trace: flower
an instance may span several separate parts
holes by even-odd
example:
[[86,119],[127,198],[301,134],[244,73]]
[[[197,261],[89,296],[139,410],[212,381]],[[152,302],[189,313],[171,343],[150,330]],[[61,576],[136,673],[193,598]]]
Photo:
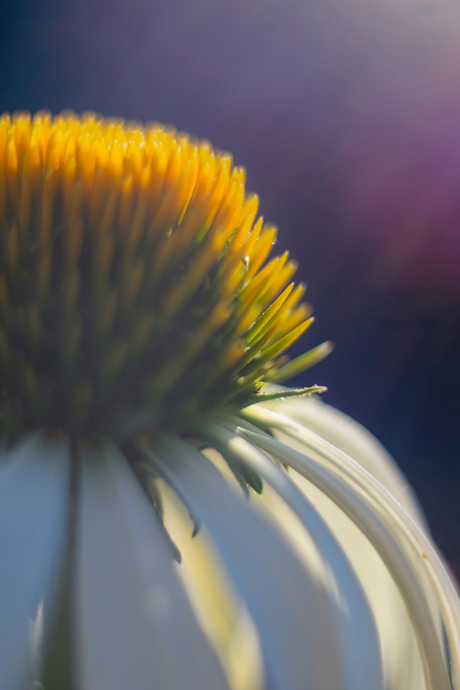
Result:
[[460,674],[460,601],[401,475],[383,449],[358,426],[309,396],[323,388],[289,390],[278,385],[321,359],[331,350],[328,342],[289,362],[283,353],[312,323],[309,305],[299,304],[305,288],[289,282],[297,266],[284,255],[265,264],[277,231],[256,220],[257,197],[244,195],[244,170],[233,168],[230,157],[169,128],[64,113],[55,119],[41,112],[32,120],[24,113],[0,121],[0,417],[3,441],[0,471],[0,688],[19,690],[40,682],[45,689],[124,690],[250,689],[447,690]]

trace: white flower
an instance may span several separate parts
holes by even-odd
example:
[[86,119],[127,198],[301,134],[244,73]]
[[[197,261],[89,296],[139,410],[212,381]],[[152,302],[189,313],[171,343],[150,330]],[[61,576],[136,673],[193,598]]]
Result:
[[243,169],[232,169],[231,157],[167,128],[68,114],[54,118],[41,112],[31,121],[26,113],[0,119],[0,454],[0,690],[104,690],[450,690],[452,677],[460,680],[459,599],[402,479],[385,452],[358,427],[317,402],[292,399],[321,390],[318,385],[299,391],[267,388],[302,372],[331,351],[328,342],[289,362],[283,353],[312,323],[310,306],[299,303],[306,287],[289,282],[297,266],[286,253],[265,264],[277,230],[256,220],[258,197],[245,194]]
[[[278,690],[335,689],[441,690],[450,688],[448,652],[454,678],[458,672],[460,604],[456,592],[433,546],[406,483],[384,450],[358,425],[318,401],[286,401],[248,407],[240,416],[197,420],[188,440],[167,432],[143,446],[143,453],[201,524],[235,594],[256,633],[261,659],[260,686]],[[79,448],[80,468],[70,488],[71,451],[65,439],[36,434],[3,452],[0,479],[0,688],[7,690],[27,689],[43,668],[47,637],[52,633],[60,575],[64,572],[70,592],[71,666],[77,689],[90,690],[228,688],[258,678],[255,670],[231,676],[213,637],[203,627],[173,562],[171,548],[160,521],[120,449],[108,440]],[[270,498],[246,498],[190,440],[203,439],[229,459],[239,459],[266,482],[298,518],[292,524],[292,539],[271,508]],[[69,568],[63,569],[71,527],[77,534]],[[303,528],[312,545],[300,553]],[[282,461],[294,469],[287,474],[271,458]]]

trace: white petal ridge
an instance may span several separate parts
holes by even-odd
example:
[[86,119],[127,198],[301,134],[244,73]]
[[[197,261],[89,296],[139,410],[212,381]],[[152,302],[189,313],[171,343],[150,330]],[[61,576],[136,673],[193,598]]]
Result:
[[394,496],[416,523],[427,529],[426,521],[417,498],[408,480],[384,446],[363,426],[347,415],[315,398],[295,400],[291,399],[272,404],[268,406],[275,411],[285,415],[305,428],[306,427],[328,443],[337,448],[360,464],[365,469]]
[[338,592],[340,605],[335,610],[336,626],[339,642],[342,666],[341,674],[343,686],[352,690],[381,687],[383,682],[379,643],[372,614],[362,588],[345,554],[315,509],[286,474],[269,458],[256,447],[243,438],[233,425],[214,425],[216,436],[269,483],[296,513],[313,539],[329,569],[334,583],[334,590]]
[[[280,435],[277,429],[283,429],[282,440],[311,456],[329,469],[365,500],[387,526],[410,561],[437,624],[439,639],[444,642],[440,618],[442,614],[450,650],[453,677],[460,680],[460,601],[457,590],[444,564],[442,556],[433,544],[418,502],[407,480],[390,455],[370,433],[355,421],[318,400],[311,399],[270,404],[270,408],[282,414],[272,427],[276,435]],[[371,550],[362,542],[357,549],[356,537],[332,508],[327,503],[322,508],[334,530],[339,530],[341,539],[354,545],[355,556],[354,563],[363,578],[377,618],[385,650],[387,675],[394,678],[394,687],[406,690],[418,690],[424,685],[422,677],[417,677],[415,639],[409,627],[404,603],[392,591],[392,585],[382,564],[372,557]],[[398,625],[390,618],[398,619]],[[312,488],[306,487],[309,494]]]
[[157,517],[122,454],[115,446],[106,443],[101,449],[82,449],[82,477],[77,537],[77,580],[76,589],[77,621],[77,658],[79,687],[83,690],[183,690],[227,690],[227,683],[215,656],[197,623],[185,593],[173,568],[170,549]]
[[[230,489],[220,474],[204,456],[177,438],[168,437],[156,448],[167,461],[161,468],[169,480],[187,499],[201,518],[221,555],[234,584],[249,610],[257,627],[265,660],[268,687],[274,690],[303,690],[308,687],[323,690],[345,688],[350,689],[338,647],[336,614],[338,603],[330,580],[315,579],[297,559],[291,548],[272,523]],[[374,668],[375,690],[381,687],[377,648]]]
[[44,438],[37,434],[23,441],[5,453],[0,469],[0,687],[4,690],[22,690],[30,685],[37,671],[43,639],[53,613],[54,593],[64,552],[69,502],[69,456],[67,443]]
[[[247,433],[253,442],[290,465],[332,499],[334,503],[342,509],[368,538],[386,564],[402,593],[418,639],[421,655],[425,663],[426,688],[450,688],[450,683],[438,620],[433,617],[432,592],[424,587],[423,569],[425,559],[420,556],[423,568],[414,567],[418,535],[426,544],[426,548],[433,550],[424,536],[386,490],[358,465],[344,455],[333,463],[333,453],[327,454],[325,448],[328,444],[320,436],[315,440],[317,455],[326,455],[331,462],[330,467],[308,457],[308,448],[304,447],[302,453],[262,434]],[[296,428],[307,437],[309,433],[287,417],[276,419],[277,415],[268,410],[253,410],[251,417],[264,419],[265,423],[289,434]],[[447,622],[450,626],[451,638],[455,648],[458,627],[455,600],[453,610],[448,610]],[[436,591],[446,605],[448,591],[440,584]],[[403,520],[409,520],[414,529],[409,534],[410,544],[406,545],[407,525]],[[362,490],[357,490],[355,485],[360,479],[367,482]],[[450,582],[450,595],[457,598]],[[402,518],[397,521],[390,508]],[[395,635],[399,633],[395,621]],[[438,608],[433,612],[439,615]],[[334,448],[335,453],[342,453]],[[347,465],[348,460],[353,466]]]

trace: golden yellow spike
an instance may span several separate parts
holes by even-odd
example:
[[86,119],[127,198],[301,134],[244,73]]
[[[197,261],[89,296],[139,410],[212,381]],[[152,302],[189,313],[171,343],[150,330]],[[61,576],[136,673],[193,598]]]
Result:
[[3,171],[6,161],[6,147],[8,138],[9,126],[9,119],[4,114],[0,119],[0,167]]
[[264,307],[272,302],[279,294],[281,292],[297,271],[298,262],[290,260],[292,261],[287,261],[285,265],[281,266],[279,271],[276,276],[267,287],[260,299],[261,303],[263,303]]
[[215,171],[215,185],[207,201],[205,217],[203,222],[203,226],[206,230],[212,221],[230,185],[230,177],[232,162],[232,158],[227,154],[218,156]]
[[243,169],[234,169],[230,178],[229,185],[227,193],[223,199],[209,230],[210,233],[222,233],[226,240],[235,226],[236,221],[241,211],[244,199],[244,180],[245,174]]
[[246,312],[239,322],[237,324],[235,328],[236,332],[241,336],[245,335],[246,333],[259,317],[262,311],[261,305],[257,304],[249,304]]
[[184,277],[174,284],[165,295],[160,310],[160,322],[169,323],[179,310],[179,309],[187,304],[211,267],[215,262],[220,249],[213,240],[213,238],[209,238],[202,250],[193,263]]
[[249,235],[252,226],[256,216],[259,204],[259,199],[257,195],[253,194],[246,199],[240,214],[237,225],[238,230],[232,243],[230,249],[230,255],[240,252],[244,247]]
[[211,193],[211,188],[214,183],[215,159],[214,154],[210,155],[206,146],[201,156],[202,169],[198,172],[196,183],[197,187],[192,192],[193,204],[189,204],[189,209],[184,209],[185,213],[178,229],[171,235],[167,234],[163,236],[156,249],[156,258],[153,270],[157,280],[166,270],[170,270],[181,261],[184,253],[204,226],[206,216],[209,211],[209,201]]
[[312,312],[311,306],[307,303],[303,303],[286,318],[281,326],[278,336],[282,337],[294,329],[302,322],[307,319],[311,316]]
[[261,233],[257,239],[250,253],[248,253],[249,265],[246,281],[250,281],[263,264],[271,251],[276,240],[277,230],[275,226],[264,226]]
[[264,334],[267,326],[272,318],[281,308],[292,291],[295,283],[291,283],[278,298],[264,313],[248,331],[246,337],[247,342],[250,343],[257,338]]
[[306,286],[305,283],[299,283],[295,288],[291,294],[286,301],[285,308],[289,312],[296,307],[298,303],[303,296],[306,290]]
[[128,231],[133,206],[135,190],[132,175],[130,174],[125,175],[121,183],[120,200],[119,209],[117,217],[117,224],[119,232],[119,236],[125,241],[129,238],[129,229]]
[[[267,304],[271,301],[271,294],[274,299],[287,281],[283,279],[282,274],[289,256],[289,252],[285,251],[281,256],[274,269],[264,282],[262,288],[257,295],[257,299],[261,307],[265,308]],[[292,273],[288,273],[286,278],[292,277]]]
[[7,188],[11,202],[16,210],[18,209],[19,201],[18,165],[18,157],[15,142],[12,136],[7,143],[6,168],[6,172]]
[[256,294],[261,290],[261,286],[276,272],[278,265],[280,261],[280,257],[276,257],[270,261],[251,281],[247,282],[240,292],[238,298],[241,306],[239,310],[243,311],[247,303],[251,301]]
[[13,113],[14,133],[14,138],[19,161],[21,162],[28,149],[30,139],[31,125],[30,113]]
[[287,335],[277,341],[272,345],[262,350],[259,357],[251,361],[244,376],[248,376],[257,371],[261,366],[283,353],[288,348],[310,327],[314,320],[313,318],[308,318]]
[[[310,325],[311,307],[300,304],[305,287],[289,284],[297,266],[286,253],[266,262],[276,238],[276,228],[257,220],[258,196],[246,194],[244,168],[233,168],[231,155],[214,151],[208,142],[199,142],[153,122],[144,128],[138,123],[114,119],[106,120],[88,111],[81,118],[68,111],[54,118],[44,110],[33,117],[19,113],[0,117],[0,246],[4,260],[0,266],[0,381],[17,381],[14,403],[29,421],[49,414],[50,424],[88,424],[115,419],[122,401],[142,407],[163,396],[166,408],[189,394],[202,409],[256,391],[265,377],[283,364],[282,352]],[[38,410],[34,396],[38,386],[45,391],[43,409]],[[173,359],[168,338],[179,338]]]
[[29,177],[29,170],[24,174],[23,172],[23,182],[20,196],[18,216],[21,240],[24,241],[28,235],[30,219],[31,201],[31,191]]
[[247,267],[247,271],[249,271],[250,260],[255,244],[258,239],[263,227],[263,217],[260,217],[255,224],[244,246],[243,254],[246,260]]

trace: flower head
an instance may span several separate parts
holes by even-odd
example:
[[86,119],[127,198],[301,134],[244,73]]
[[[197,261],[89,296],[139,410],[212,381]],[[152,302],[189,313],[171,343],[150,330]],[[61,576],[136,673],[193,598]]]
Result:
[[31,122],[28,114],[0,120],[0,425],[3,441],[0,477],[0,688],[19,690],[39,679],[47,690],[204,689],[343,690],[449,690],[449,654],[454,678],[460,678],[460,602],[412,499],[402,492],[404,481],[384,451],[364,431],[315,400],[298,400],[322,387],[293,391],[276,386],[321,359],[330,349],[327,343],[290,362],[283,353],[312,323],[309,305],[301,304],[304,286],[290,282],[296,267],[286,254],[268,261],[277,230],[257,219],[257,197],[245,195],[243,170],[232,167],[231,157],[155,123],[147,126],[67,113],[55,118],[40,112]]
[[3,262],[0,271],[1,310],[0,351],[1,360],[2,420],[15,434],[42,425],[80,433],[129,433],[151,423],[161,424],[191,410],[204,410],[231,402],[247,402],[264,381],[282,378],[283,353],[312,323],[309,306],[300,302],[306,286],[290,282],[297,266],[286,253],[264,264],[276,239],[276,229],[257,219],[258,197],[245,194],[245,170],[232,167],[232,158],[169,128],[99,118],[90,112],[79,118],[69,112],[53,119],[46,113],[38,113],[31,122],[28,114],[5,115],[0,123],[0,153],[3,176],[0,215]]

